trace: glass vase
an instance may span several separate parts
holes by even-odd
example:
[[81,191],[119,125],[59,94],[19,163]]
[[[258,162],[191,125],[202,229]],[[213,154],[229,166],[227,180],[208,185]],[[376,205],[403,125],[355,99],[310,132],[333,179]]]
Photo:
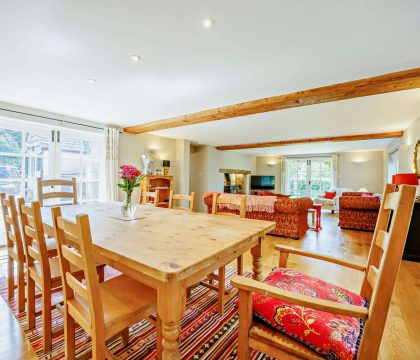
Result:
[[131,192],[130,194],[126,194],[126,197],[121,207],[122,216],[125,218],[133,218],[135,213],[136,206],[132,201],[131,196]]

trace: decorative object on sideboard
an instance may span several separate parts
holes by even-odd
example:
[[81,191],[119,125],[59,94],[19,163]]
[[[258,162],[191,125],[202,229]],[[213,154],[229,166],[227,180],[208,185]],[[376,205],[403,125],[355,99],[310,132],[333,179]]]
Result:
[[154,162],[152,158],[151,157],[151,149],[147,148],[146,148],[141,156],[144,166],[143,170],[143,174],[145,175],[152,174],[152,166]]
[[169,173],[170,164],[170,160],[164,160],[162,161],[163,171],[163,175],[168,175]]

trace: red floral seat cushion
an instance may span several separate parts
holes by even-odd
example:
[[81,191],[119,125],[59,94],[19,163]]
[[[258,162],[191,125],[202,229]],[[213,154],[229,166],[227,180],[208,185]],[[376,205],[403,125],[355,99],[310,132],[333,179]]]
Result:
[[[272,298],[258,293],[253,293],[253,308],[254,316],[276,329],[302,343],[328,359],[355,359],[364,324],[362,320],[346,316],[337,315],[307,308]],[[326,282],[290,269],[278,268],[269,274],[264,283],[295,293],[331,301],[362,306],[368,306],[365,298],[342,288]]]

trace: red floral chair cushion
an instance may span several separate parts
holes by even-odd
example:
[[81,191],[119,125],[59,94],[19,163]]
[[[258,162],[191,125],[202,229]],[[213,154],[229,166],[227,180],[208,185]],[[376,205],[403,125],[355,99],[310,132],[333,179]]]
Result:
[[[272,298],[258,293],[253,293],[253,311],[255,317],[307,346],[328,359],[355,359],[363,328],[363,320],[346,316],[337,315],[307,308]],[[264,283],[295,293],[331,301],[362,306],[368,306],[365,298],[342,288],[302,273],[290,269],[278,268],[269,274]]]

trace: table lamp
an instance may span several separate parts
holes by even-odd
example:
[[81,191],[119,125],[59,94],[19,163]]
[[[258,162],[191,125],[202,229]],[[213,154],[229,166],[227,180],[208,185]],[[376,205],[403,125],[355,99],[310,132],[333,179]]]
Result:
[[170,160],[163,160],[162,164],[164,171],[164,175],[168,175],[169,171],[170,164]]

